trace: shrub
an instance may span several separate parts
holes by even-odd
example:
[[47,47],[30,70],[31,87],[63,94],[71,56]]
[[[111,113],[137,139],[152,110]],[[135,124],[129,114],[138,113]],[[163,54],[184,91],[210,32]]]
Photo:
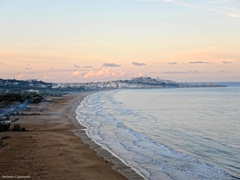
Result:
[[22,130],[21,129],[20,125],[19,124],[15,124],[13,128],[13,130],[18,131]]
[[0,123],[0,131],[7,131],[9,129],[10,125],[11,124],[4,124]]

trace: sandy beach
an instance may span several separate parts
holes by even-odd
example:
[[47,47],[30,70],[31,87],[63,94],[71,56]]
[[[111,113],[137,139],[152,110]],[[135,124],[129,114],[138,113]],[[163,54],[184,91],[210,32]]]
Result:
[[[83,129],[84,129],[76,120],[76,116],[75,111],[78,105],[89,93],[80,93],[82,94],[77,94],[60,97],[51,97],[52,102],[44,102],[37,104],[30,104],[26,110],[22,111],[17,122],[21,127],[25,127],[27,131],[25,132],[19,132],[13,131],[1,132],[0,137],[8,136],[10,137],[4,140],[8,144],[0,149],[1,158],[0,159],[0,178],[15,177],[25,176],[25,179],[79,179],[83,180],[92,179],[110,180],[133,179],[142,179],[128,167],[112,156],[106,151],[91,141],[86,135]],[[127,178],[117,171],[121,172],[129,178]],[[15,124],[12,122],[11,127]]]

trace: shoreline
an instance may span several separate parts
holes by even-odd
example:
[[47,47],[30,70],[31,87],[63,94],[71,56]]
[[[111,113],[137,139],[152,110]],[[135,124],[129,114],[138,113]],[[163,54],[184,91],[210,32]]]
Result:
[[22,114],[19,120],[11,124],[11,129],[14,124],[19,124],[27,130],[26,132],[10,131],[1,132],[0,137],[10,137],[3,140],[8,144],[0,149],[1,158],[0,161],[0,178],[8,176],[26,176],[31,178],[29,179],[79,179],[83,180],[92,179],[113,179],[117,180],[126,179],[141,179],[133,170],[122,163],[122,165],[115,166],[114,163],[121,161],[111,155],[110,153],[99,146],[90,139],[85,132],[85,127],[81,126],[76,118],[77,114],[75,112],[80,102],[86,97],[95,92],[87,92],[85,93],[73,94],[61,97],[52,97],[52,102],[44,102],[37,104],[32,104],[28,105],[27,109],[21,112]]
[[124,163],[118,158],[116,157],[110,152],[104,148],[96,142],[89,137],[86,132],[86,127],[82,126],[78,120],[76,111],[78,107],[87,96],[89,96],[95,93],[98,93],[99,91],[95,92],[90,93],[84,97],[85,98],[79,100],[77,103],[73,104],[71,109],[70,112],[75,112],[75,116],[69,116],[73,124],[77,129],[72,132],[78,137],[85,143],[89,145],[91,149],[93,149],[100,157],[104,158],[105,161],[111,163],[112,165],[112,169],[116,170],[117,171],[123,175],[128,179],[130,180],[133,179],[145,179],[142,177],[130,167],[128,166]]

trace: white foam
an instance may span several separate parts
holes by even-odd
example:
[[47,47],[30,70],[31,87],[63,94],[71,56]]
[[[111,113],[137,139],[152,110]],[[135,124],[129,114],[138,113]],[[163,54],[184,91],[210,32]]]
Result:
[[144,133],[135,131],[120,120],[128,117],[135,118],[135,122],[141,116],[132,110],[123,108],[121,103],[114,102],[112,95],[116,92],[112,91],[110,92],[101,92],[87,97],[82,103],[77,110],[79,118],[78,119],[81,124],[87,127],[87,135],[97,143],[107,150],[116,157],[129,166],[146,179],[155,179],[158,177],[164,177],[168,179],[232,179],[229,175],[222,170],[216,167],[199,162],[196,158],[190,156],[176,151],[166,146],[155,141]]

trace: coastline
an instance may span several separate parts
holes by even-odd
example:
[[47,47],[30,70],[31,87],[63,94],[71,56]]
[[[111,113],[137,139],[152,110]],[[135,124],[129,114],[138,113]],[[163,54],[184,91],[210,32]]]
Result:
[[14,176],[26,176],[26,179],[83,179],[81,180],[90,179],[142,179],[133,170],[122,163],[121,161],[114,157],[108,152],[93,142],[86,134],[83,126],[80,125],[76,118],[76,110],[80,102],[87,96],[95,92],[87,92],[85,93],[75,94],[62,97],[52,97],[52,102],[43,102],[39,104],[30,104],[25,111],[20,112],[19,120],[11,125],[11,127],[15,124],[19,124],[27,130],[26,132],[21,132],[11,131],[1,132],[0,136],[10,137],[3,141],[8,144],[0,149],[0,154],[4,154],[0,160],[0,178],[4,178]]
[[[74,134],[80,138],[85,143],[89,145],[91,149],[92,149],[107,162],[111,163],[112,164],[112,168],[120,173],[130,180],[133,179],[133,180],[140,179],[145,179],[138,174],[135,171],[125,164],[119,159],[112,154],[107,150],[102,147],[102,146],[98,144],[90,138],[88,136],[85,130],[86,130],[86,127],[82,126],[77,119],[76,115],[74,116],[69,116],[69,117],[76,128],[76,130],[74,130]],[[70,112],[76,112],[77,109],[81,102],[88,96],[94,93],[96,93],[98,92],[94,92],[89,94],[82,99],[80,99],[77,103],[73,104],[72,109],[71,108]]]

